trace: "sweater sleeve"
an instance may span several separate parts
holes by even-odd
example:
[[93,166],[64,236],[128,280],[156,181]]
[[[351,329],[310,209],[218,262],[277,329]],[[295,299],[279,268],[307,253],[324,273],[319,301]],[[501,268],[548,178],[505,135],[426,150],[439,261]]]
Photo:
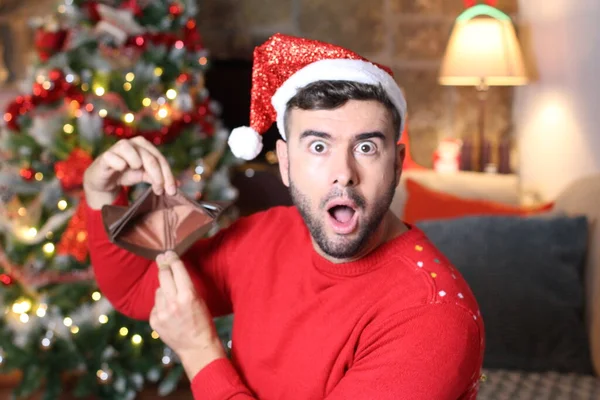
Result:
[[[147,321],[154,303],[155,292],[159,285],[158,270],[156,263],[125,250],[110,242],[102,221],[101,211],[90,208],[86,202],[86,221],[88,233],[88,246],[97,284],[99,288],[116,310],[129,317]],[[199,241],[182,257],[198,292],[206,302],[213,316],[224,315],[232,311],[225,271],[227,262],[223,243],[225,234],[221,232],[212,238]],[[123,189],[113,205],[127,205],[128,201],[126,193]]]
[[[453,304],[429,304],[400,313],[366,330],[359,345],[354,362],[340,382],[325,399],[330,400],[347,399],[414,400],[466,400],[475,399],[479,381],[483,347],[482,334],[469,311]],[[195,399],[212,400],[246,400],[256,398],[245,385],[228,359],[219,359],[210,364],[196,375],[192,381],[192,391]]]
[[483,334],[470,311],[456,304],[434,303],[404,311],[365,331],[359,345],[354,362],[340,382],[326,399],[331,400],[352,398],[357,400],[368,399],[454,400],[475,398],[479,381],[483,347]]

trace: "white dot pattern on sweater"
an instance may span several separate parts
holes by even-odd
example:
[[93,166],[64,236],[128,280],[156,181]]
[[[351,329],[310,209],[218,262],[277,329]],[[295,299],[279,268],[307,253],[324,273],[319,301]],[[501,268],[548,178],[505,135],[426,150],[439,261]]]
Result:
[[[433,280],[433,282],[437,281],[439,282],[433,284],[439,287],[436,289],[441,289],[438,284],[444,288],[444,277],[451,276],[453,280],[457,280],[458,278],[456,270],[452,265],[447,265],[446,262],[442,262],[439,258],[434,258],[433,263],[429,263],[429,260],[425,259],[428,264],[428,268],[424,270]],[[466,394],[465,400],[475,400],[480,386],[479,371],[477,371],[472,377],[472,384]],[[456,291],[454,295],[452,292],[450,298],[455,295],[458,299],[454,300],[456,304],[465,304],[459,300],[465,300],[465,293]],[[416,245],[414,248],[416,252],[422,253],[425,249],[426,245]],[[481,312],[477,307],[476,314],[472,314],[473,319],[476,321],[481,317]],[[437,293],[440,298],[445,298],[448,294],[445,290],[439,290]],[[424,261],[422,259],[416,262],[418,268],[424,269]],[[483,347],[484,342],[483,336],[479,339]],[[437,268],[439,266],[443,267],[444,269]],[[450,286],[455,287],[455,285]]]

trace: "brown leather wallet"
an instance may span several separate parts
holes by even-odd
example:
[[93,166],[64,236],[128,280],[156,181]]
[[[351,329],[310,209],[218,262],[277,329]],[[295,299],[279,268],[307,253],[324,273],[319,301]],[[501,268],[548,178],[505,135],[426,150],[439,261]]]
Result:
[[101,210],[104,227],[111,242],[125,249],[148,259],[154,260],[158,254],[171,250],[180,256],[188,250],[190,246],[205,235],[214,225],[218,217],[229,204],[212,202],[197,202],[189,198],[179,189],[175,195],[164,194],[160,195],[155,194],[150,186],[141,196],[128,206],[104,205]]

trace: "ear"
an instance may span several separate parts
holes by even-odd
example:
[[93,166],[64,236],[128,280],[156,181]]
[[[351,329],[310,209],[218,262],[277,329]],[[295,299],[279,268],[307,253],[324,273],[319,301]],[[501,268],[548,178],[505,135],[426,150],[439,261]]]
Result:
[[278,159],[279,167],[280,172],[282,180],[285,186],[289,187],[289,160],[288,147],[286,142],[280,139],[276,142],[276,151]]
[[396,181],[396,185],[397,187],[400,182],[401,174],[402,174],[403,162],[405,158],[406,153],[406,149],[404,144],[400,143],[396,145],[396,149],[397,153],[396,156],[395,171]]

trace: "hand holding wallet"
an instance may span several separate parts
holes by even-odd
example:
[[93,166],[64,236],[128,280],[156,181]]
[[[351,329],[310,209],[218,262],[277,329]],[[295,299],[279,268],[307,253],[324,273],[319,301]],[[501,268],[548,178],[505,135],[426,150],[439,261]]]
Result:
[[227,205],[214,202],[197,202],[191,199],[178,189],[175,195],[162,194],[157,196],[150,187],[137,199],[129,206],[106,205],[102,207],[102,217],[105,230],[111,242],[131,252],[151,260],[155,259],[157,255],[172,249],[179,257],[186,252],[195,242],[207,234]]

